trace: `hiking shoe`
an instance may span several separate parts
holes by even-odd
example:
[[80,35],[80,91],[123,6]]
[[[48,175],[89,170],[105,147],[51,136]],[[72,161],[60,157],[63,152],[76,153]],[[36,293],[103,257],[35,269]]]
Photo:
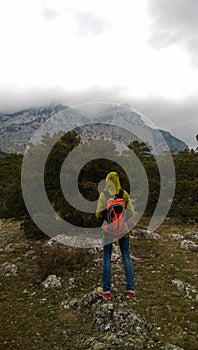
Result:
[[105,299],[107,299],[111,298],[111,292],[109,291],[102,291],[104,290],[100,287],[96,289],[96,294],[100,296]]
[[135,291],[127,291],[127,298],[134,298],[135,296]]

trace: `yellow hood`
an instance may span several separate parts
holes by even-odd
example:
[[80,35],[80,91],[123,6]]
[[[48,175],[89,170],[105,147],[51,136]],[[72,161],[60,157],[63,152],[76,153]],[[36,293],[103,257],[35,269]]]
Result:
[[117,172],[111,172],[107,175],[106,180],[105,191],[108,191],[111,195],[116,194],[118,194],[121,188],[121,187],[119,179]]

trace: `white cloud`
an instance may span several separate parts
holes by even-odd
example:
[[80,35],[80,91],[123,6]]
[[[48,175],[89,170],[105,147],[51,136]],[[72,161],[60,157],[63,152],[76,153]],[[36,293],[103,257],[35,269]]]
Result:
[[56,11],[50,8],[47,7],[43,9],[41,13],[42,13],[45,19],[49,20],[53,20],[57,18],[57,17],[61,14]]
[[77,16],[77,20],[79,27],[79,31],[82,35],[95,34],[100,34],[108,30],[109,25],[107,21],[105,21],[102,17],[96,16],[89,12],[80,12]]

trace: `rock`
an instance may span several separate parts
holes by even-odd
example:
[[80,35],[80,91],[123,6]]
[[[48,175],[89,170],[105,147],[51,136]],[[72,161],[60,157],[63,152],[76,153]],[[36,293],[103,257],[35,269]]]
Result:
[[191,238],[197,240],[198,240],[198,232],[196,232],[192,231],[194,232],[189,232],[185,233],[185,237],[187,238]]
[[[146,323],[146,321],[139,315],[135,313],[133,309],[128,306],[129,305],[116,308],[113,303],[106,303],[98,306],[94,313],[93,318],[93,330],[99,332],[109,332],[119,334],[119,337],[130,335],[134,335],[137,338],[148,339],[152,332],[152,327]],[[106,328],[108,324],[108,329]]]
[[70,307],[78,307],[79,305],[79,301],[76,297],[75,299],[71,300],[69,304]]
[[197,246],[198,248],[198,245],[193,242],[194,241],[188,240],[183,240],[182,242],[181,240],[180,247],[180,248],[188,250],[193,249],[195,248],[195,250]]
[[75,279],[76,278],[73,277],[69,278],[68,282],[69,286],[69,288],[75,288]]
[[72,307],[76,307],[80,308],[85,307],[91,307],[93,304],[98,302],[99,300],[99,298],[95,291],[93,291],[85,295],[80,299],[74,299],[70,302],[70,306]]
[[28,250],[30,251],[26,252],[24,256],[27,258],[32,258],[34,256],[35,252],[34,250]]
[[93,254],[93,255],[97,254],[102,251],[103,251],[103,247],[101,239],[99,242],[98,240],[98,243],[96,247],[89,249],[89,253]]
[[154,232],[147,230],[140,230],[141,235],[142,234],[144,238],[149,239],[156,239],[160,238],[160,235],[155,233],[156,232]]
[[169,239],[174,240],[181,240],[185,237],[180,234],[170,234],[168,237]]
[[103,258],[96,257],[98,258],[94,259],[94,263],[97,265],[101,265],[101,264],[103,260]]
[[9,253],[13,253],[15,249],[14,250],[13,243],[9,243],[5,248],[5,250],[4,248],[5,252]]
[[184,349],[172,344],[166,344],[162,347],[160,347],[160,350],[184,350]]
[[173,281],[172,279],[172,284],[176,286],[178,290],[183,291],[185,290],[185,283],[178,279],[174,279]]
[[[66,300],[60,304],[66,309],[70,307],[81,309],[83,308],[82,312],[85,312],[84,307],[88,307],[88,311],[92,316],[93,324],[92,326],[93,332],[91,336],[82,342],[83,348],[90,350],[138,350],[155,348],[157,343],[157,348],[167,350],[183,350],[171,344],[165,344],[159,340],[159,336],[156,332],[156,325],[149,324],[144,317],[135,312],[131,303],[127,302],[121,295],[118,301],[118,297],[114,296],[109,300],[103,300],[98,297],[94,291],[93,291],[83,296],[80,300],[76,298],[69,302]],[[79,348],[81,348],[81,344],[79,344]]]
[[17,266],[14,264],[8,262],[4,262],[6,263],[1,264],[0,268],[1,274],[3,274],[5,276],[16,275],[18,270]]
[[58,243],[68,245],[66,246],[72,247],[87,248],[91,249],[88,251],[91,252],[94,254],[102,250],[102,241],[101,239],[93,238],[84,238],[82,241],[82,237],[78,238],[77,236],[70,236],[65,234],[61,234],[51,238],[45,245],[48,246],[52,246]]
[[53,288],[58,288],[62,287],[62,285],[61,278],[56,276],[57,275],[49,275],[46,280],[42,282],[42,286],[46,289]]
[[63,307],[65,309],[69,309],[70,307],[68,300],[65,300],[61,302],[61,307]]
[[[196,287],[188,283],[182,281],[178,279],[174,279],[173,281],[172,279],[172,284],[176,286],[179,291],[183,291],[186,292],[186,298],[192,299],[193,298],[194,298],[193,294],[196,294],[198,291]],[[196,302],[196,298],[195,296],[195,300]]]
[[104,344],[100,342],[96,342],[92,348],[94,350],[104,350]]
[[191,247],[188,249],[192,252],[198,252],[198,245],[196,245]]

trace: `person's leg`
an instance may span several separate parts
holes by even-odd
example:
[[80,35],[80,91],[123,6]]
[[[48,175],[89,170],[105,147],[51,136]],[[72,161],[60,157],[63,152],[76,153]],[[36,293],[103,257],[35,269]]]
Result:
[[119,244],[121,252],[123,258],[125,271],[126,279],[126,289],[129,291],[134,291],[135,287],[134,282],[134,278],[132,262],[130,257],[129,242],[129,238],[123,237],[119,239]]
[[112,243],[108,243],[110,244],[104,244],[103,249],[103,258],[102,273],[103,289],[104,293],[106,291],[111,291],[111,263],[112,247]]

